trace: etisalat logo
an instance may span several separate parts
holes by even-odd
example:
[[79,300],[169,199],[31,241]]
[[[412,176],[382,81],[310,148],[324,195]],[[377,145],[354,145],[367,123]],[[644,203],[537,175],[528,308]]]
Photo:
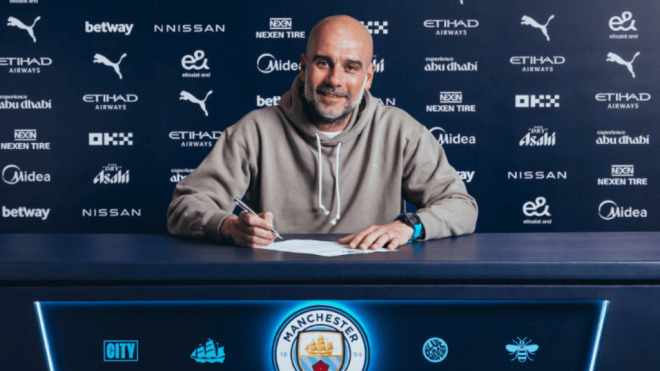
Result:
[[624,207],[619,207],[614,201],[610,200],[605,200],[599,205],[598,209],[598,213],[601,218],[605,220],[612,220],[616,218],[646,218],[648,214],[647,209],[634,209],[631,207],[626,208]]
[[206,93],[206,97],[202,100],[198,99],[190,93],[185,91],[181,91],[180,95],[179,100],[186,100],[191,102],[192,103],[199,105],[202,110],[205,114],[205,116],[208,116],[208,112],[206,108],[206,100],[208,99],[209,95],[213,93],[212,89]]
[[113,68],[116,73],[119,77],[119,79],[123,79],[119,66],[122,61],[127,55],[126,53],[122,54],[118,61],[119,62],[114,63],[109,60],[109,59],[102,55],[97,53],[94,57],[93,63],[100,63],[106,66],[111,67]]
[[97,209],[82,209],[82,217],[141,217],[141,209],[135,209],[131,208],[130,210],[125,208],[121,209],[117,208],[99,208]]
[[476,144],[476,138],[473,136],[465,136],[460,134],[455,134],[447,133],[443,128],[439,127],[434,127],[429,130],[435,137],[434,131],[435,133],[437,130],[437,139],[438,143],[442,145],[457,144]]
[[89,145],[92,146],[132,146],[133,144],[133,133],[120,133],[115,132],[111,133],[89,133]]
[[549,219],[551,216],[545,197],[538,197],[533,201],[529,201],[524,203],[522,208],[523,214],[529,218],[535,218],[533,219],[527,219],[523,220],[523,224],[552,224],[552,219]]
[[40,174],[33,171],[31,173],[27,171],[22,171],[17,165],[11,164],[4,167],[2,171],[2,178],[5,183],[10,185],[14,185],[18,183],[50,182],[51,180],[50,174]]
[[89,21],[85,21],[85,33],[122,33],[127,36],[131,34],[134,24],[116,24],[107,22],[103,22],[96,24],[90,23]]
[[440,91],[440,105],[426,105],[426,112],[476,112],[476,105],[463,105],[463,93],[459,91]]
[[595,97],[596,100],[600,102],[607,102],[607,109],[639,109],[639,102],[646,102],[651,99],[651,95],[648,93],[598,93]]
[[515,95],[515,107],[518,108],[548,108],[552,107],[556,108],[560,107],[560,95],[556,94],[552,95],[548,94],[542,95]]
[[31,25],[32,26],[28,26],[18,19],[14,17],[9,17],[8,20],[7,26],[11,26],[16,27],[19,29],[22,29],[26,31],[32,39],[35,44],[37,42],[34,31],[34,28],[38,20],[39,21],[41,16],[37,16]]
[[182,74],[182,78],[211,78],[211,72],[205,72],[211,69],[208,65],[208,60],[205,56],[205,52],[202,50],[197,50],[191,55],[184,55],[181,61],[181,64],[184,69],[192,72],[186,72]]
[[25,57],[27,58],[17,57],[0,57],[0,66],[9,66],[8,73],[13,74],[24,74],[41,73],[41,67],[49,66],[52,65],[52,59],[45,57],[37,58],[33,58]]
[[523,15],[521,24],[524,25],[528,25],[534,28],[538,28],[543,34],[546,38],[549,43],[550,39],[547,28],[549,23],[554,17],[554,15],[551,15],[548,19],[546,23],[542,25],[529,16]]
[[50,208],[28,208],[23,206],[15,208],[8,208],[3,205],[2,208],[2,218],[38,218],[42,220],[46,220],[50,212]]
[[[83,96],[83,101],[86,103],[95,103],[95,110],[116,111],[126,110],[128,105],[128,104],[137,102],[139,97],[135,94],[87,94]],[[106,103],[104,104],[98,104],[100,103]]]
[[275,336],[272,349],[272,360],[276,371],[367,371],[370,360],[370,352],[369,343],[364,330],[357,320],[344,311],[329,305],[316,305],[304,308],[292,314],[282,322]]
[[479,21],[475,19],[469,19],[461,20],[453,19],[455,20],[445,19],[432,19],[430,20],[425,20],[423,23],[424,27],[429,28],[433,28],[437,29],[435,35],[440,36],[466,36],[468,32],[468,29],[473,29],[479,26]]
[[382,34],[384,35],[388,34],[388,21],[367,21],[366,24],[363,20],[359,22],[361,23],[366,27],[370,34],[374,35],[378,35]]
[[214,33],[225,32],[225,25],[215,24],[159,24],[161,25],[156,24],[154,27],[154,32],[157,33]]
[[169,133],[170,139],[175,140],[181,140],[181,147],[212,147],[217,139],[219,138],[223,131],[197,131],[199,132],[191,131],[173,131]]
[[45,100],[35,101],[28,99],[28,95],[0,95],[0,109],[52,109],[52,100]]
[[606,61],[609,62],[614,62],[620,65],[622,65],[626,67],[631,74],[633,78],[635,78],[635,74],[633,69],[633,65],[632,65],[635,60],[636,57],[640,55],[640,52],[635,53],[631,60],[629,61],[625,61],[622,57],[612,52],[607,53],[607,57]]
[[31,149],[36,150],[50,150],[50,143],[37,142],[37,129],[14,129],[14,143],[0,143],[0,150],[27,150]]
[[551,135],[548,129],[541,126],[536,126],[529,129],[529,131],[519,142],[519,146],[528,146],[532,147],[537,146],[554,146],[556,143],[556,134],[554,131]]
[[597,185],[618,185],[622,186],[629,185],[638,185],[645,186],[649,184],[647,178],[634,178],[634,165],[611,165],[611,178],[597,178]]
[[522,65],[522,72],[554,72],[554,66],[564,64],[566,60],[564,56],[514,56],[510,58],[510,63],[514,65]]
[[268,74],[275,71],[299,71],[299,64],[288,60],[284,62],[281,60],[277,60],[273,55],[268,53],[264,53],[258,57],[257,62],[257,69],[264,74]]
[[425,60],[427,63],[424,68],[425,71],[452,72],[476,72],[478,69],[478,61],[462,63],[455,61],[453,57],[427,57]]
[[101,172],[96,175],[93,180],[93,184],[125,184],[129,183],[130,179],[130,170],[122,171],[122,166],[115,164],[109,164],[102,167]]
[[[631,12],[630,11],[626,11],[622,13],[621,17],[617,16],[613,16],[609,21],[609,26],[612,31],[621,31],[628,32],[637,31],[637,28],[635,26],[635,21]],[[613,39],[638,39],[638,34],[613,34],[608,38]]]
[[104,350],[104,362],[136,362],[139,360],[138,345],[138,340],[104,340],[103,344]]
[[305,31],[292,31],[292,18],[270,18],[269,25],[270,31],[256,31],[256,38],[286,38],[305,39]]
[[193,172],[195,170],[193,169],[183,168],[185,169],[170,169],[173,174],[170,179],[170,182],[175,183],[177,183],[186,178],[186,176]]
[[627,135],[625,131],[615,130],[611,130],[607,131],[598,131],[597,133],[598,137],[595,144],[602,145],[649,145],[650,141],[650,135],[645,135],[633,136]]

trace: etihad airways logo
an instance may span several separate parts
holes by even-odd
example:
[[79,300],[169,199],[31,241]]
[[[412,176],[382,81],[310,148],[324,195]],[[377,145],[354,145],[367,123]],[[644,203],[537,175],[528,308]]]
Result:
[[138,96],[135,94],[87,94],[83,96],[83,101],[86,103],[111,103],[109,104],[95,104],[95,110],[126,110],[129,103],[134,103],[138,101]]
[[460,134],[451,134],[446,132],[443,128],[439,127],[435,127],[429,130],[435,137],[436,135],[434,132],[437,132],[437,136],[438,143],[442,145],[457,144],[476,144],[476,138],[473,136],[465,136]]
[[282,60],[278,60],[271,54],[265,53],[258,57],[257,62],[257,69],[264,74],[268,74],[275,71],[295,71],[299,70],[299,64],[288,60],[284,63]]
[[41,72],[41,67],[49,66],[52,65],[52,59],[45,57],[37,58],[33,58],[25,57],[27,58],[17,57],[0,57],[0,66],[10,66],[8,73],[13,74],[24,74],[37,73],[37,74]]
[[212,147],[217,139],[219,138],[223,131],[201,131],[197,132],[193,131],[173,131],[169,133],[170,139],[175,140],[181,140],[181,147]]
[[31,26],[28,26],[18,19],[14,17],[9,17],[8,20],[7,26],[12,26],[21,29],[25,30],[33,40],[34,43],[38,42],[37,41],[34,32],[34,27],[39,19],[40,21],[40,16],[39,16],[37,17],[36,17]]
[[631,207],[626,208],[624,207],[619,207],[614,201],[610,200],[605,200],[599,205],[598,209],[598,213],[601,218],[605,220],[612,220],[616,218],[645,218],[649,215],[646,209],[634,209]]
[[2,171],[2,178],[5,183],[10,185],[14,185],[18,183],[50,182],[51,179],[50,174],[39,174],[34,171],[30,172],[22,171],[17,165],[11,164],[4,167]]
[[85,33],[122,33],[127,36],[131,34],[134,24],[115,24],[107,22],[104,22],[96,24],[90,23],[89,21],[85,21]]
[[478,61],[462,63],[455,61],[453,57],[427,57],[425,60],[427,63],[424,68],[425,71],[452,72],[476,72],[478,69]]
[[154,32],[157,33],[212,33],[225,32],[225,25],[215,24],[159,24],[161,25],[156,24],[154,27]]
[[529,16],[523,15],[521,24],[524,25],[528,25],[534,28],[536,28],[540,29],[543,34],[547,39],[547,41],[550,41],[550,36],[549,38],[547,27],[550,22],[554,17],[554,15],[552,15],[548,18],[547,22],[543,25],[542,25]]
[[522,65],[522,72],[554,72],[554,66],[565,64],[566,59],[562,56],[538,56],[540,57],[532,56],[514,56],[510,58],[510,63],[514,65]]
[[639,109],[639,102],[646,102],[651,99],[651,95],[648,93],[598,93],[595,97],[596,100],[600,102],[607,102],[607,109]]
[[466,36],[468,32],[468,29],[472,29],[479,26],[479,21],[475,19],[458,20],[456,19],[452,20],[448,19],[433,19],[429,20],[425,20],[423,23],[424,27],[429,28],[433,28],[437,29],[435,35],[438,36]]

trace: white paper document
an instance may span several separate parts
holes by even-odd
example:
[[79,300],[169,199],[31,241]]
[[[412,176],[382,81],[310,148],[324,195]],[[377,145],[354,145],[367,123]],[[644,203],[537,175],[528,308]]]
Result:
[[346,245],[339,244],[338,242],[329,241],[307,240],[288,240],[280,242],[275,242],[267,246],[259,248],[262,249],[294,253],[309,254],[328,257],[358,254],[364,254],[378,252],[384,252],[397,251],[382,248],[378,250],[369,250],[351,249]]

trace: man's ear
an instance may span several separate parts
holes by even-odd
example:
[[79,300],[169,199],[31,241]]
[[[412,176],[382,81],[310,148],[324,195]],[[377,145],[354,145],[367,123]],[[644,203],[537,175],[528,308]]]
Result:
[[367,80],[365,86],[365,90],[369,90],[371,87],[375,71],[375,67],[377,67],[373,64],[370,64],[367,70],[367,74],[366,78]]
[[307,61],[306,57],[304,53],[302,53],[300,59],[300,69],[299,76],[300,80],[304,82],[305,80],[305,73],[307,65]]

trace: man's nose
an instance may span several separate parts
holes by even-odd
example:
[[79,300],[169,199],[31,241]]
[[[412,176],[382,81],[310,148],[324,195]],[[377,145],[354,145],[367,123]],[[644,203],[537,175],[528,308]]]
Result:
[[339,69],[336,65],[331,68],[330,69],[326,77],[326,83],[334,87],[337,87],[342,85],[342,73],[340,67]]

